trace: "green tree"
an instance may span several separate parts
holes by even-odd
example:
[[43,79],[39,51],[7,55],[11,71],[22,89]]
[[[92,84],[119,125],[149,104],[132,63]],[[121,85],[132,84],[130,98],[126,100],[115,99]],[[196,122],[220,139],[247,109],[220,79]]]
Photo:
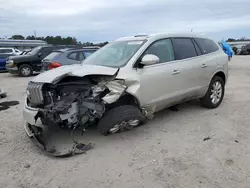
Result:
[[26,38],[21,35],[13,35],[11,38],[11,39],[24,40]]
[[29,40],[35,40],[35,37],[33,36],[27,36],[26,39]]

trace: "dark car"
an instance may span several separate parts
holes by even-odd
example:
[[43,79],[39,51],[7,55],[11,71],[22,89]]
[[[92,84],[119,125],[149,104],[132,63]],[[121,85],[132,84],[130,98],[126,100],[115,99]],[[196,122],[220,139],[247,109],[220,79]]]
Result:
[[99,47],[82,47],[84,48],[80,48],[76,49],[77,48],[71,49],[73,48],[57,50],[54,51],[42,60],[43,66],[42,71],[46,71],[51,69],[66,65],[77,64],[81,63],[82,61],[99,49]]
[[35,70],[35,72],[40,72],[42,67],[42,63],[41,60],[48,55],[54,50],[59,47],[51,46],[40,46],[31,50],[31,51],[24,55],[14,56],[9,57],[7,60],[6,65],[6,69],[12,74],[17,74],[20,76],[26,76],[24,77],[31,76]]

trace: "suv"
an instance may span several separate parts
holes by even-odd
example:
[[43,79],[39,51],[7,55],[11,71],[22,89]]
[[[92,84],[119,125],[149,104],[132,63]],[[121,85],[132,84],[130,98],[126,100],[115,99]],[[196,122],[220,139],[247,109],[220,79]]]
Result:
[[228,60],[227,56],[219,45],[212,40],[203,36],[187,33],[189,34],[160,34],[145,36],[138,36],[122,38],[110,43],[99,50],[85,60],[83,64],[60,67],[43,73],[35,77],[28,85],[23,114],[26,122],[25,129],[29,136],[37,138],[47,151],[49,150],[48,145],[40,141],[46,138],[45,134],[56,128],[60,128],[72,130],[79,128],[84,130],[95,123],[102,135],[106,135],[115,133],[138,126],[142,123],[144,123],[146,118],[152,118],[154,113],[168,107],[195,99],[200,99],[202,105],[210,109],[218,107],[221,103],[224,96],[225,86],[228,75]]
[[16,55],[20,55],[22,52],[19,50],[15,48],[0,48],[0,54],[6,54],[15,56]]
[[35,72],[40,72],[42,65],[41,60],[52,52],[56,47],[50,46],[40,46],[31,50],[31,51],[24,55],[14,56],[9,57],[6,63],[6,69],[12,74],[17,74],[20,76],[25,76],[23,77],[31,76],[35,70]]
[[85,48],[73,49],[63,49],[55,51],[54,51],[42,60],[43,66],[42,70],[44,71],[48,70],[62,66],[66,65],[77,64],[81,63],[82,61],[99,49],[99,47],[83,47]]

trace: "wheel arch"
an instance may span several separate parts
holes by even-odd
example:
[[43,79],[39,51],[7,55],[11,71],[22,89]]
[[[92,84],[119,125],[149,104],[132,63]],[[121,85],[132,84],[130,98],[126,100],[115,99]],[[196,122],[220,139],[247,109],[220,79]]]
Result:
[[112,109],[119,106],[128,105],[132,105],[138,107],[140,110],[141,108],[140,102],[137,97],[127,92],[125,92],[117,101],[109,105],[109,108]]
[[26,64],[32,67],[33,69],[33,65],[29,62],[19,62],[17,65],[18,69],[21,65],[25,65]]
[[221,77],[224,82],[225,84],[227,80],[226,79],[226,74],[222,71],[218,71],[212,76],[212,79],[216,76],[220,77],[220,79]]

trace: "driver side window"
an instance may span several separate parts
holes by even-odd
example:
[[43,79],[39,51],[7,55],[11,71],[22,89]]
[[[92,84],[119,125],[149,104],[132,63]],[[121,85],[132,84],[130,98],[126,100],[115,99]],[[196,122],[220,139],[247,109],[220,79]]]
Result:
[[160,59],[159,63],[163,63],[175,60],[175,58],[172,44],[171,39],[163,39],[155,42],[145,51],[144,55],[150,54],[155,55]]

